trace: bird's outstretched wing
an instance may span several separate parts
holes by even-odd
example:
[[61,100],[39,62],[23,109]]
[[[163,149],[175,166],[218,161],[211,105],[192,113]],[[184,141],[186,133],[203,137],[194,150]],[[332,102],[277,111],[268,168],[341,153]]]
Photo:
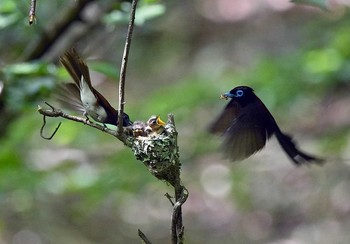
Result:
[[60,103],[64,107],[68,109],[73,110],[80,112],[85,112],[85,109],[81,101],[80,96],[80,91],[76,84],[72,83],[67,83],[63,84],[59,84],[55,97]]
[[267,128],[261,123],[256,123],[255,114],[249,113],[250,114],[244,113],[238,117],[231,122],[231,125],[225,133],[223,142],[222,147],[225,154],[230,160],[235,161],[242,160],[249,157],[264,148],[267,140],[271,135]]
[[229,128],[232,124],[232,122],[236,119],[239,114],[240,110],[240,107],[238,103],[233,100],[231,100],[213,123],[209,126],[208,131],[211,133],[221,135],[225,134],[225,133]]
[[261,150],[265,145],[267,140],[272,134],[271,129],[266,126],[266,122],[269,118],[260,110],[259,103],[252,103],[242,108],[235,100],[231,100],[222,113],[218,117],[210,127],[209,132],[223,135],[224,139],[222,146],[224,153],[230,160],[235,161],[242,160]]
[[82,75],[81,63],[82,61],[80,57],[74,48],[72,48],[72,49],[65,52],[63,56],[60,57],[60,61],[73,79],[74,83],[79,87],[80,90],[80,83]]

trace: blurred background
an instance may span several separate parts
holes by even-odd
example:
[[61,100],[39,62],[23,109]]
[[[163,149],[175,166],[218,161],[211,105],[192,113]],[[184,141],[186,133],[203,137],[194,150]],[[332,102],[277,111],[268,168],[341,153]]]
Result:
[[[133,120],[147,120],[152,114],[159,114],[165,120],[168,113],[173,113],[176,120],[182,165],[182,181],[191,194],[183,207],[186,243],[350,243],[350,96],[350,25],[349,0],[312,1],[319,7],[294,4],[286,0],[232,0],[160,1],[144,0],[139,3],[128,68],[126,90],[126,111]],[[2,0],[0,7],[0,243],[84,243],[140,243],[136,229],[141,229],[153,243],[170,243],[170,223],[171,205],[164,195],[173,189],[151,176],[141,162],[136,161],[131,151],[115,138],[86,126],[58,118],[49,118],[44,133],[49,135],[61,120],[63,124],[52,141],[43,140],[39,134],[43,119],[36,111],[38,105],[45,106],[44,101],[56,104],[53,98],[57,84],[71,80],[57,58],[73,45],[88,62],[95,87],[117,107],[117,83],[130,6],[129,1],[55,0],[38,2],[36,24],[28,26],[29,1]],[[239,85],[250,85],[270,110],[284,131],[292,134],[303,150],[329,159],[325,166],[295,167],[281,149],[275,139],[270,140],[263,151],[240,163],[231,163],[224,159],[219,149],[220,139],[207,133],[206,129],[227,103],[219,98],[220,94]],[[328,11],[321,10],[324,3]]]

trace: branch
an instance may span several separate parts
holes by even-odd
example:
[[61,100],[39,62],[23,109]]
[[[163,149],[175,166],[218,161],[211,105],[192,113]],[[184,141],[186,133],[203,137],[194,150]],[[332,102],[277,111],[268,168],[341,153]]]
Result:
[[[51,117],[60,117],[87,125],[111,135],[117,138],[125,144],[126,146],[131,148],[137,160],[142,161],[152,175],[158,179],[164,181],[174,187],[175,195],[175,203],[172,203],[173,207],[173,210],[171,222],[171,239],[173,244],[179,244],[183,243],[184,228],[182,220],[182,206],[188,198],[188,191],[181,183],[180,173],[181,165],[179,157],[179,149],[177,145],[177,132],[175,126],[173,115],[169,114],[167,123],[164,127],[164,130],[161,134],[145,136],[135,136],[128,130],[132,130],[132,127],[123,127],[127,133],[119,133],[118,131],[109,129],[101,125],[93,123],[85,118],[70,115],[65,113],[61,110],[47,104],[51,109],[45,110],[38,106],[38,112],[44,116]],[[170,200],[169,193],[166,197]]]
[[[134,25],[135,16],[138,0],[133,0],[131,8],[130,18],[129,22],[127,35],[125,43],[124,51],[122,60],[120,76],[119,85],[119,104],[118,109],[119,113],[118,117],[118,121],[123,121],[123,117],[125,100],[125,87],[126,73],[128,58],[130,48],[131,44],[132,36]],[[120,134],[123,130],[122,129],[122,123],[118,123],[118,131]]]
[[[173,209],[171,225],[172,241],[173,244],[183,243],[184,227],[182,221],[182,210],[181,206],[185,203],[187,199],[189,194],[187,189],[183,186],[179,184],[178,187],[180,188],[181,192],[177,193],[178,197],[176,197],[177,202],[174,204]],[[175,187],[175,193],[177,192]]]
[[[118,127],[117,131],[109,129],[103,126],[94,123],[84,118],[68,115],[61,110],[55,108],[48,104],[52,109],[44,110],[39,105],[38,112],[44,116],[51,117],[60,117],[88,125],[113,136],[117,138],[127,146],[131,148],[137,160],[142,161],[152,175],[158,179],[164,181],[174,187],[175,197],[171,222],[171,240],[173,244],[183,244],[184,228],[182,218],[182,206],[188,198],[188,191],[181,183],[180,173],[181,165],[179,155],[179,149],[177,143],[177,134],[173,115],[168,115],[168,121],[163,131],[156,135],[150,134],[146,136],[136,136],[133,132],[134,126],[123,127],[123,121],[125,98],[125,83],[128,58],[132,37],[136,8],[138,0],[133,0],[131,10],[130,18],[121,67],[121,71],[119,83],[119,102]],[[146,236],[139,230],[139,237],[146,243],[150,243]],[[170,195],[168,198],[171,201]]]
[[145,244],[151,244],[151,243],[143,232],[139,229],[138,230],[138,234],[139,236]]
[[61,125],[61,121],[58,125],[54,131],[51,135],[51,136],[48,137],[44,136],[43,132],[44,130],[45,125],[46,127],[46,117],[47,116],[43,115],[43,124],[40,130],[40,134],[43,139],[50,140],[53,138],[60,127]]
[[142,139],[134,140],[132,144],[132,149],[137,159],[143,162],[153,176],[169,184],[174,187],[175,195],[175,203],[173,204],[168,193],[166,196],[169,199],[173,206],[173,210],[171,224],[171,240],[173,244],[183,243],[183,239],[184,229],[182,219],[182,210],[181,206],[184,204],[188,197],[188,192],[183,185],[182,187],[180,175],[181,164],[179,156],[179,149],[177,143],[177,133],[174,120],[174,116],[169,114],[167,123],[164,128],[165,132],[155,137],[146,137]]
[[73,121],[78,122],[83,124],[94,128],[111,135],[117,138],[121,141],[126,145],[130,147],[130,145],[128,145],[128,141],[122,140],[125,139],[121,137],[116,131],[90,121],[85,118],[74,116],[65,113],[61,110],[55,108],[47,103],[47,104],[52,109],[46,110],[45,110],[40,106],[38,106],[38,112],[44,116],[51,117],[60,117]]
[[32,60],[37,59],[44,55],[49,48],[56,42],[61,34],[76,20],[80,19],[80,15],[86,5],[95,0],[78,0],[74,7],[69,8],[69,10],[60,17],[60,20],[53,24],[50,29],[45,30],[41,35],[40,39],[35,43],[35,47],[31,49],[31,52],[23,60]]
[[[182,206],[186,201],[189,195],[188,191],[181,183],[180,173],[181,165],[179,158],[179,149],[176,143],[175,150],[176,152],[175,168],[177,169],[174,185],[175,195],[175,204],[173,204],[173,210],[171,223],[172,243],[175,244],[182,244],[183,242],[184,228],[182,218]],[[169,115],[168,121],[175,126],[175,123],[173,115]],[[176,129],[173,136],[175,141],[177,144],[177,136],[178,134]],[[172,199],[167,198],[170,200]]]
[[29,21],[29,25],[31,25],[35,22],[36,18],[36,0],[31,0],[29,14],[28,19],[29,17],[28,23]]

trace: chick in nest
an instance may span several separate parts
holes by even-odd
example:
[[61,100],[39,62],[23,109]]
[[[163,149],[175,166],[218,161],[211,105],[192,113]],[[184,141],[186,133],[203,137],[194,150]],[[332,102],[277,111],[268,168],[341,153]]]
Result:
[[142,137],[155,136],[160,134],[164,131],[164,127],[166,123],[160,119],[160,116],[156,116],[154,115],[150,117],[146,123],[142,121],[135,121],[132,126],[127,127],[127,131],[133,136],[136,138],[137,137]]
[[153,136],[161,134],[164,130],[164,126],[167,124],[165,122],[161,120],[159,114],[158,116],[152,115],[147,122],[147,125],[145,129],[147,136]]

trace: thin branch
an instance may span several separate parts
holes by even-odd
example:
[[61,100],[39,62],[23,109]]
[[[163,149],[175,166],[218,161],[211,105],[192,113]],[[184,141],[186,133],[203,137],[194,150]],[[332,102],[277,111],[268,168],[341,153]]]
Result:
[[178,134],[176,130],[173,114],[169,114],[167,122],[162,133],[155,137],[145,137],[141,140],[137,139],[133,141],[132,149],[136,158],[144,163],[144,164],[153,176],[170,184],[174,189],[175,200],[173,202],[168,194],[164,194],[169,200],[173,207],[172,217],[170,226],[171,232],[171,244],[178,244],[183,243],[184,229],[182,217],[182,206],[188,197],[188,191],[181,183],[181,165],[179,153],[179,148],[177,142],[177,138]]
[[[109,129],[103,126],[87,120],[84,118],[69,115],[47,103],[46,103],[50,108],[49,110],[45,110],[38,106],[38,112],[44,116],[53,117],[60,117],[87,125],[109,134],[117,138],[133,151],[136,158],[137,159],[143,162],[152,175],[159,179],[164,181],[174,187],[175,195],[175,199],[174,203],[168,193],[166,195],[173,207],[171,222],[171,240],[172,244],[182,244],[184,240],[184,229],[182,217],[182,207],[189,195],[187,190],[181,183],[180,172],[181,166],[179,155],[179,149],[177,145],[177,132],[175,126],[173,115],[169,114],[167,123],[164,127],[165,131],[155,137],[136,137],[127,133],[119,133],[118,131]],[[140,236],[146,243],[147,238],[143,238],[142,235]]]
[[148,239],[144,233],[139,229],[138,230],[138,234],[141,239],[142,239],[145,244],[152,244]]
[[29,14],[29,25],[32,25],[36,20],[36,0],[31,0]]
[[47,137],[43,135],[43,131],[45,126],[46,126],[46,117],[47,116],[43,115],[43,124],[40,130],[40,135],[43,139],[50,140],[52,139],[60,127],[61,125],[61,121],[58,125],[54,131],[51,136]]
[[54,43],[58,40],[62,33],[66,31],[71,24],[76,20],[80,20],[80,15],[83,10],[87,5],[89,3],[96,0],[78,0],[74,6],[70,8],[65,12],[60,15],[60,19],[53,24],[41,34],[40,38],[35,43],[35,47],[31,48],[30,53],[25,55],[24,60],[32,60],[37,59],[43,56],[50,47],[54,45]]
[[[177,197],[176,202],[173,207],[173,210],[171,223],[172,243],[175,244],[182,244],[183,242],[184,228],[182,221],[182,206],[186,201],[189,195],[188,191],[184,186],[180,185],[181,190],[181,194]],[[175,190],[176,192],[176,187]]]
[[[122,60],[120,76],[119,83],[119,103],[118,110],[119,112],[118,121],[123,121],[123,115],[125,100],[125,87],[126,73],[128,58],[130,48],[131,44],[132,36],[134,25],[135,16],[138,0],[133,0],[131,8],[130,18],[129,22],[127,35]],[[122,134],[122,123],[118,123],[118,132]]]
[[172,200],[173,197],[168,193],[167,194],[166,192],[164,196],[168,199],[172,206],[174,206],[175,205],[173,201]]
[[81,123],[99,130],[111,135],[117,138],[125,144],[127,145],[128,142],[124,140],[123,139],[116,131],[105,127],[102,125],[97,124],[90,121],[86,120],[86,118],[79,117],[70,115],[65,113],[61,110],[55,108],[47,103],[46,104],[52,109],[48,110],[44,110],[41,106],[38,106],[38,112],[44,116],[51,117],[60,117],[77,122]]
[[[128,133],[124,133],[122,120],[123,121],[125,98],[125,90],[126,72],[134,25],[135,15],[138,0],[133,0],[131,8],[130,18],[121,67],[119,83],[119,102],[118,127],[116,131],[90,121],[83,118],[66,114],[62,110],[56,109],[52,106],[47,104],[51,109],[47,110],[38,107],[38,112],[43,115],[44,124],[42,130],[46,124],[45,117],[60,117],[84,124],[95,128],[117,138],[127,146],[131,148],[136,158],[144,163],[150,172],[159,179],[165,181],[174,187],[175,195],[175,200],[173,203],[168,193],[167,197],[173,206],[173,210],[171,222],[171,239],[173,244],[183,244],[184,227],[182,220],[182,206],[188,198],[188,190],[181,184],[180,173],[181,165],[179,157],[179,152],[177,144],[177,132],[175,126],[173,114],[168,116],[168,122],[165,126],[165,133],[159,135],[155,138],[152,136],[140,139],[134,136],[130,136]],[[147,244],[151,243],[140,229],[138,233],[141,239]],[[43,50],[39,50],[39,54],[34,52],[28,57],[33,58],[37,58]],[[92,0],[77,0],[83,5]],[[76,13],[75,17],[79,18],[79,14],[82,8]],[[62,26],[61,31],[67,28]],[[49,47],[44,45],[44,49]]]
[[[175,203],[171,202],[173,206],[173,210],[171,222],[171,240],[173,244],[182,244],[183,242],[184,228],[182,218],[182,206],[187,200],[189,194],[187,189],[181,184],[181,180],[180,176],[181,172],[181,163],[179,157],[179,149],[177,145],[177,136],[178,134],[175,128],[175,122],[173,114],[168,114],[168,123],[173,125],[175,130],[173,134],[174,139],[175,143],[174,148],[174,177],[172,181],[172,184],[174,188],[175,194]],[[170,198],[167,199],[171,200]]]

